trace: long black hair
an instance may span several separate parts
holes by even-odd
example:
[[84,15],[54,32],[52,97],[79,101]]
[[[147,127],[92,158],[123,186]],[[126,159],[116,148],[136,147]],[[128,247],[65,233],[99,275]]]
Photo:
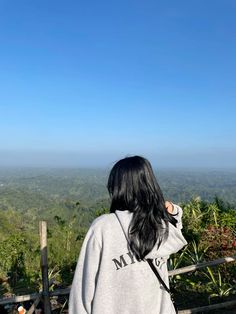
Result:
[[128,236],[132,253],[133,253],[138,260],[142,260],[153,248],[157,243],[157,249],[160,244],[168,235],[168,222],[176,225],[176,220],[173,215],[169,214],[165,206],[164,197],[153,172],[151,165],[147,159],[139,156],[134,156],[132,157],[127,157],[117,162],[113,167],[110,173],[107,186],[111,199],[110,212],[113,213],[117,210],[128,210],[133,213],[132,219],[129,226]]

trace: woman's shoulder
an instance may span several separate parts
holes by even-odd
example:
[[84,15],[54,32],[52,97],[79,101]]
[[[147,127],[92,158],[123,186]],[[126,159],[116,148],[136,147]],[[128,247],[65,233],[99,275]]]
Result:
[[104,214],[96,218],[92,223],[90,227],[94,231],[98,231],[107,227],[109,227],[110,228],[114,221],[114,214],[110,213],[108,214]]

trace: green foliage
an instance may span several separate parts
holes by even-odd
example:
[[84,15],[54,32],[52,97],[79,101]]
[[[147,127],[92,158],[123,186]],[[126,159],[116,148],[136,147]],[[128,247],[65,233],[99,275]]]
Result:
[[[177,267],[182,267],[187,265],[198,264],[202,262],[216,259],[225,256],[234,256],[236,253],[235,215],[235,210],[227,203],[217,198],[211,203],[206,202],[202,202],[200,198],[196,198],[183,205],[183,219],[184,233],[189,242],[186,248],[182,251],[181,256],[177,253],[171,257],[171,260],[176,262]],[[193,296],[193,303],[196,295],[202,295],[207,296],[209,302],[218,298],[231,299],[235,292],[235,263],[231,263],[227,265],[219,265],[217,273],[208,267],[206,271],[196,271],[193,273],[189,273],[178,276],[178,280],[173,279],[171,283],[176,293],[181,295],[186,294]]]
[[37,235],[24,234],[18,230],[11,232],[5,240],[0,243],[0,277],[6,282],[7,277],[9,279],[8,281],[9,285],[5,292],[12,291],[12,287],[19,286],[19,282],[21,287],[25,287],[25,291],[32,286],[34,286],[34,282],[38,276],[40,272],[40,261],[38,251],[38,239]]
[[109,209],[104,207],[103,208],[97,209],[95,213],[96,217],[98,217],[104,214],[108,214],[109,213]]
[[[174,270],[178,268],[179,268],[184,265],[184,261],[187,248],[187,245],[182,251],[172,255],[169,259],[168,262],[168,270]],[[178,281],[182,279],[181,275],[178,275],[170,277],[170,281],[172,285],[176,288],[178,287]]]
[[183,209],[183,219],[182,217],[184,229],[183,230],[184,236],[186,237],[187,241],[199,241],[201,234],[202,229],[203,231],[202,224],[204,214],[201,209],[201,199],[198,197],[193,199],[189,202],[185,204],[181,204],[181,205]]
[[231,209],[226,212],[221,213],[220,216],[220,221],[222,226],[225,226],[231,228],[232,230],[236,230],[236,217],[235,210]]
[[67,221],[64,220],[58,216],[55,216],[56,225],[51,228],[51,236],[48,240],[49,251],[53,257],[54,265],[56,260],[59,267],[71,261],[71,258],[74,261],[77,257],[78,252],[80,248],[80,244],[77,240],[77,232],[76,221],[77,217],[75,216],[72,217],[71,220]]
[[172,255],[169,259],[168,262],[168,270],[174,270],[182,266],[183,266],[186,253],[187,247],[189,246],[186,246],[182,251]]
[[[3,241],[0,242],[0,295],[9,292],[19,293],[23,290],[23,293],[32,292],[40,289],[41,285],[40,257],[38,227],[37,222],[32,230],[32,225],[21,222],[22,216],[15,213],[14,222],[14,228],[10,223],[7,229],[7,224],[4,224],[4,235],[0,234]],[[49,272],[51,277],[55,279],[53,287],[63,284],[69,285],[72,279],[74,270],[84,236],[86,232],[86,227],[79,229],[80,237],[78,240],[78,224],[79,218],[73,214],[70,220],[65,220],[56,215],[54,222],[49,224],[48,228],[48,252]],[[1,212],[1,222],[7,223],[9,211]]]
[[187,248],[185,252],[184,258],[190,266],[190,264],[198,264],[204,261],[206,256],[206,253],[209,247],[202,247],[194,241],[187,246]]
[[233,289],[233,286],[230,284],[223,281],[222,278],[221,274],[218,270],[215,274],[211,268],[207,267],[207,272],[204,273],[208,280],[208,282],[206,283],[208,294],[209,292],[209,301],[213,298],[220,297],[218,298],[222,298],[229,295],[231,290]]

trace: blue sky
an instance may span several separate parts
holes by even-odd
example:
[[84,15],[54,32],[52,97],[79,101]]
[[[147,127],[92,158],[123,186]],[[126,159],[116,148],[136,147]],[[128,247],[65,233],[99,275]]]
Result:
[[236,150],[236,78],[236,4],[235,0],[177,1],[123,0],[117,1],[53,1],[13,1],[3,0],[0,4],[0,104],[1,113],[0,134],[0,165],[49,166],[109,166],[116,160],[126,155],[138,154],[148,157],[153,164],[162,167],[195,167],[236,168]]

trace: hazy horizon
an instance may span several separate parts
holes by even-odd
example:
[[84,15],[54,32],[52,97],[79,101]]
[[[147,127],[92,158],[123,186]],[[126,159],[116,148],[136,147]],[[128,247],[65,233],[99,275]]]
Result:
[[132,153],[112,153],[112,152],[103,154],[93,153],[65,152],[66,151],[50,152],[35,151],[27,152],[0,152],[0,168],[12,168],[16,167],[23,168],[81,168],[109,168],[118,160],[127,156],[140,155],[148,159],[154,168],[165,169],[187,169],[191,170],[198,169],[221,169],[223,170],[236,169],[235,161],[236,157],[232,154],[228,153],[227,158],[220,152],[211,151],[202,153],[190,152],[184,154],[174,152],[169,154],[161,153],[157,154],[149,153],[143,154],[136,152]]

